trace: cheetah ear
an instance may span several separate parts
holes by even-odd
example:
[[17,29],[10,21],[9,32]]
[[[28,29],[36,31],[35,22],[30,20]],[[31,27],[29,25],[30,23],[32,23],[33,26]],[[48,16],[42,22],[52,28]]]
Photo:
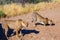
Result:
[[47,16],[46,19],[48,19]]
[[17,19],[20,21],[22,21],[22,19]]

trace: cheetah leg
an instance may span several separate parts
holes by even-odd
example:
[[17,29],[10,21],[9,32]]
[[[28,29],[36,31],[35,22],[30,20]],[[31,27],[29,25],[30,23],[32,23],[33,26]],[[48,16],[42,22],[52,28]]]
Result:
[[24,40],[22,39],[23,37],[23,35],[20,29],[20,37],[19,35],[20,39],[20,40]]
[[16,37],[20,36],[18,34],[18,29],[16,29]]
[[8,38],[8,36],[6,35],[8,35],[7,31],[8,33],[8,29],[9,28],[5,29],[5,33],[7,40]]

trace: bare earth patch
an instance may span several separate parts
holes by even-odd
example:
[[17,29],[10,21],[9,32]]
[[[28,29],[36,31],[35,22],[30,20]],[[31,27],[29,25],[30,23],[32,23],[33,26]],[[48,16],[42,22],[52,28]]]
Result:
[[[29,23],[29,27],[23,28],[24,29],[29,30],[27,31],[28,33],[30,29],[31,30],[39,31],[39,33],[35,33],[34,31],[27,34],[27,33],[24,35],[23,40],[60,40],[60,8],[54,8],[56,9],[51,9],[43,11],[39,11],[38,13],[43,16],[45,17],[49,17],[48,18],[53,20],[55,23],[55,25],[53,26],[48,26],[44,27],[43,25],[37,25],[37,27],[34,27],[34,25],[31,21],[33,16],[32,17],[32,13],[19,16],[15,17],[8,18],[11,19],[19,19],[20,18],[24,20],[24,21],[28,21]],[[7,40],[20,40],[20,38],[18,38],[14,35],[14,36],[11,37]]]

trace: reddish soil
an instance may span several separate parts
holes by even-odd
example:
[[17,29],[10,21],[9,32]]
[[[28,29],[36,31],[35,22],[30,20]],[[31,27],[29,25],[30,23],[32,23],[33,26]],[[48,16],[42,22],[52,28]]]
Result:
[[[22,28],[28,30],[27,32],[31,31],[30,30],[33,32],[31,32],[27,34],[27,33],[23,36],[23,40],[60,40],[60,8],[54,8],[56,9],[51,9],[42,11],[38,11],[38,13],[44,17],[48,17],[48,18],[53,20],[55,24],[54,26],[50,26],[50,25],[45,27],[42,25],[38,25],[35,27],[34,28],[34,23],[30,22],[32,21],[32,16],[33,18],[32,13],[26,14],[20,16],[8,18],[11,19],[19,19],[20,18],[24,20],[24,21],[28,21],[29,22],[29,26],[25,28]],[[17,35],[15,35],[11,37],[7,40],[19,40],[21,39],[15,36]],[[38,32],[40,33],[35,33],[35,32],[31,30],[40,31]]]

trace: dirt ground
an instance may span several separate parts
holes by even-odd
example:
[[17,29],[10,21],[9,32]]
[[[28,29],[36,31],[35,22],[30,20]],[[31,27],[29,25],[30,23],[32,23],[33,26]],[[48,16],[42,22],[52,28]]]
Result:
[[[50,25],[45,27],[42,25],[38,25],[35,27],[34,28],[34,23],[30,22],[32,21],[32,13],[26,14],[20,16],[8,18],[11,19],[19,19],[20,18],[24,20],[24,21],[28,21],[29,22],[29,26],[25,28],[23,28],[22,33],[26,35],[23,36],[23,40],[60,40],[60,8],[56,8],[54,9],[50,9],[42,11],[38,11],[38,13],[44,17],[48,17],[48,18],[53,20],[55,24],[56,25],[50,26]],[[16,35],[12,36],[7,40],[20,40],[20,38],[16,37]]]

